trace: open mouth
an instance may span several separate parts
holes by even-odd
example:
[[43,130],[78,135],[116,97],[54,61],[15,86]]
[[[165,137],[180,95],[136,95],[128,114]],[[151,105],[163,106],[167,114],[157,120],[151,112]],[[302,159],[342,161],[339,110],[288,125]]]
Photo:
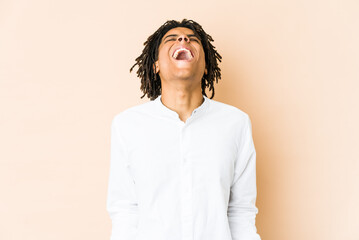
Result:
[[172,57],[177,60],[182,60],[189,61],[193,58],[193,54],[192,53],[189,49],[181,47],[181,48],[178,49],[174,52]]

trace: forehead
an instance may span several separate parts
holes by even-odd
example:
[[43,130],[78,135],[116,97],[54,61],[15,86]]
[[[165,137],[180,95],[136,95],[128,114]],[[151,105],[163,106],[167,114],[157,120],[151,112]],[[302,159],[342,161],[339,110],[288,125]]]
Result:
[[177,28],[173,28],[168,31],[163,37],[163,38],[167,36],[167,35],[174,34],[184,34],[188,35],[191,34],[195,34],[191,29],[183,27],[175,27]]

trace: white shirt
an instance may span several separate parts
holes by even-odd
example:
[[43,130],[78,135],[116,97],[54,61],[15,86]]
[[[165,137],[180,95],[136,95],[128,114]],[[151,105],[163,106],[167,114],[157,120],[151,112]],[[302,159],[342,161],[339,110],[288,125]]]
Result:
[[131,107],[119,113],[113,118],[111,128],[111,155],[107,202],[107,209],[112,221],[112,229],[111,240],[260,240],[255,224],[255,218],[258,211],[255,205],[257,192],[256,185],[256,153],[252,137],[251,121],[248,115],[236,107],[210,99],[203,95],[204,101],[184,123],[178,114],[164,105],[159,95],[155,100]]

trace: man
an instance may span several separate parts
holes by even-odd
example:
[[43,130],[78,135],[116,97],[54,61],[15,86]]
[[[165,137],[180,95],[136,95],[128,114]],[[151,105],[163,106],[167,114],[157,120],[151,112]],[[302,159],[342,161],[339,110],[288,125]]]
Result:
[[[136,63],[139,67],[137,73],[142,83],[141,89],[152,101],[129,108],[116,115],[112,121],[111,130],[111,160],[107,204],[107,210],[112,220],[112,229],[111,240],[261,240],[254,223],[258,210],[255,205],[256,199],[256,154],[252,137],[251,121],[247,114],[236,107],[212,100],[214,93],[213,82],[221,77],[218,62],[222,59],[211,43],[212,37],[206,33],[198,23],[185,19],[181,22],[168,21],[144,42],[145,47],[141,55],[136,59]],[[211,99],[206,96],[205,89],[208,85],[213,92]]]

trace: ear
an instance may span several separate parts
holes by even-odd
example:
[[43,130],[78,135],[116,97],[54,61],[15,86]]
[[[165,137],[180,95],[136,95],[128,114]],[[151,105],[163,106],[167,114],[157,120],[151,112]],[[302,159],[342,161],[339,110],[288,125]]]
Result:
[[205,68],[204,73],[207,74],[207,68]]
[[154,72],[157,74],[159,71],[159,65],[157,60],[153,66],[153,70],[157,72]]

